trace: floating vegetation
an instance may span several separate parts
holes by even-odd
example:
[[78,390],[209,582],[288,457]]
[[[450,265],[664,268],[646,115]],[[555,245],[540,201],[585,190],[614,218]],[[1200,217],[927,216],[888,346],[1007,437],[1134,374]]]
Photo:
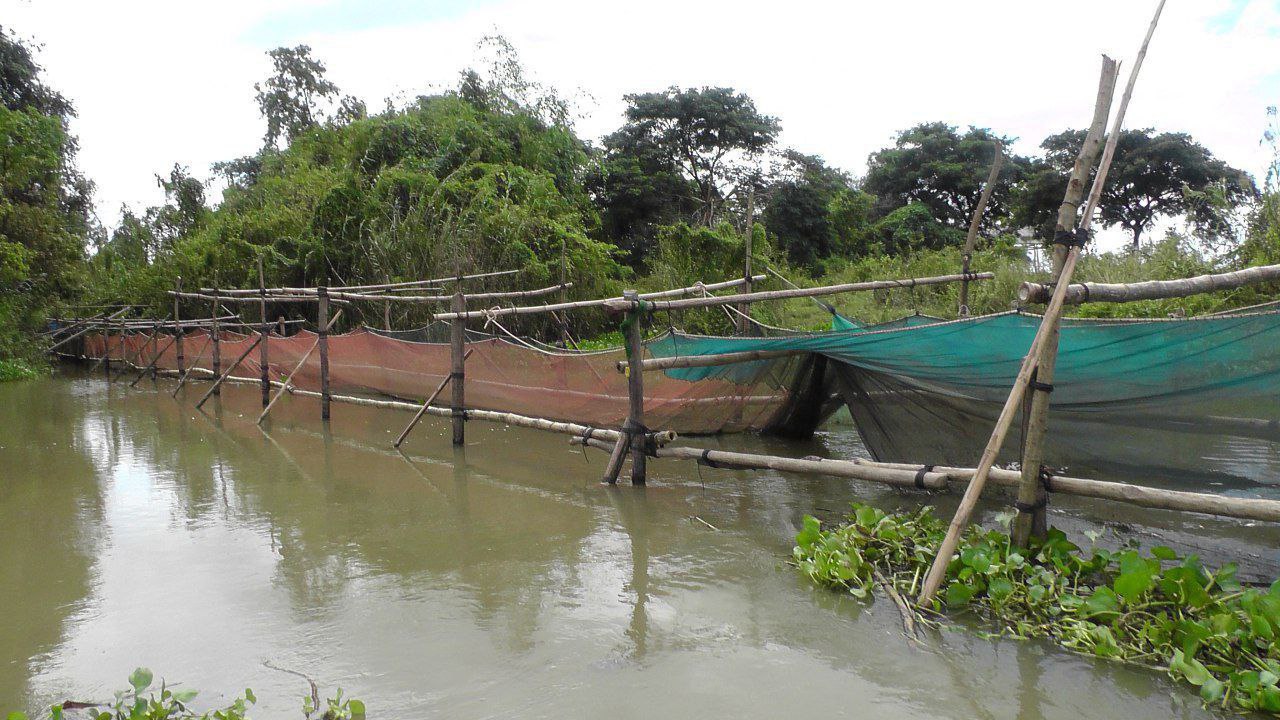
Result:
[[[932,608],[916,608],[917,620],[937,624],[940,613],[971,612],[998,626],[997,634],[1019,638],[1048,637],[1070,651],[1154,668],[1196,685],[1206,705],[1280,714],[1280,643],[1280,580],[1267,588],[1244,587],[1236,578],[1236,566],[1229,564],[1211,572],[1195,555],[1180,556],[1167,546],[1155,546],[1146,555],[1134,548],[1112,551],[1095,547],[1085,552],[1056,528],[1026,550],[1012,547],[1008,533],[972,527],[964,534],[957,556],[950,562],[940,598]],[[946,523],[931,514],[931,509],[892,515],[856,502],[846,524],[825,529],[817,519],[807,516],[793,552],[797,567],[819,585],[846,590],[858,598],[867,598],[880,580],[908,598],[915,596],[947,528]]]
[[[52,706],[49,715],[50,720],[63,720],[74,716],[101,720],[248,720],[248,709],[258,701],[252,690],[248,688],[225,707],[201,712],[192,709],[190,705],[198,694],[195,690],[167,686],[162,679],[158,689],[153,686],[154,676],[151,670],[139,667],[129,677],[130,689],[116,692],[113,701],[89,702],[68,701]],[[366,708],[361,700],[344,697],[340,687],[335,696],[326,700],[322,706],[315,683],[308,679],[312,693],[302,699],[302,713],[307,720],[335,720],[364,720]],[[23,712],[9,713],[6,720],[29,720]]]

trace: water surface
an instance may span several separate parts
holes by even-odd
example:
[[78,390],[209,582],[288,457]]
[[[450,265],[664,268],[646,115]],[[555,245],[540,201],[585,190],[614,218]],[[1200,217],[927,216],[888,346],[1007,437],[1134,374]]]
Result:
[[[603,453],[570,448],[563,436],[471,422],[464,450],[450,447],[447,422],[426,418],[399,454],[389,448],[408,414],[337,404],[326,428],[314,401],[286,398],[263,431],[254,424],[260,397],[253,387],[229,387],[202,412],[191,409],[202,388],[170,398],[171,382],[107,385],[100,377],[68,376],[0,386],[0,710],[38,710],[59,699],[106,700],[138,664],[203,691],[197,704],[223,702],[250,685],[261,700],[256,717],[298,717],[305,684],[286,667],[365,699],[372,716],[475,718],[830,716],[868,718],[1207,718],[1193,693],[1155,674],[1073,656],[1045,644],[983,639],[966,630],[933,634],[918,648],[905,643],[895,608],[812,588],[785,562],[802,515],[836,516],[856,497],[888,509],[914,507],[926,497],[851,481],[710,469],[679,461],[652,462],[648,488],[600,486]],[[1274,572],[1280,536],[1273,528],[1055,499],[1054,521],[1071,529],[1100,528],[1245,560],[1246,571]],[[800,455],[857,453],[853,432],[836,430],[809,443],[781,443],[748,436],[703,443]],[[938,497],[942,513],[954,507],[954,498]]]

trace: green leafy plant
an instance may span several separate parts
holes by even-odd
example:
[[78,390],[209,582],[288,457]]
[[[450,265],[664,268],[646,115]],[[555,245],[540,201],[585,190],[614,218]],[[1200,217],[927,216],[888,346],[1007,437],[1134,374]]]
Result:
[[[190,704],[198,694],[195,690],[168,687],[162,679],[159,688],[154,688],[154,674],[148,668],[138,667],[128,678],[130,689],[116,692],[112,702],[100,703],[66,702],[51,707],[49,717],[53,720],[64,720],[71,711],[84,710],[92,720],[247,720],[249,708],[258,702],[252,689],[247,688],[227,706],[199,712],[191,708]],[[335,696],[324,701],[324,711],[316,717],[320,720],[363,720],[365,713],[364,702],[353,698],[345,698],[340,687]],[[305,697],[303,711],[307,720],[311,720],[320,702],[313,683],[312,695]],[[14,712],[7,715],[7,720],[28,720],[26,713]]]
[[[1196,556],[1181,556],[1163,545],[1143,552],[1131,547],[1114,551],[1095,547],[1085,552],[1056,528],[1024,550],[1012,546],[1008,533],[971,526],[949,566],[939,601],[919,610],[925,623],[968,611],[997,626],[997,634],[1021,638],[1048,637],[1070,651],[1157,669],[1197,686],[1206,705],[1280,714],[1280,644],[1280,580],[1268,588],[1244,587],[1237,579],[1234,564],[1209,571]],[[928,508],[909,513],[891,514],[856,503],[846,523],[825,529],[816,518],[806,516],[792,555],[797,568],[819,585],[842,589],[862,599],[870,595],[878,573],[905,595],[915,595],[947,528]]]

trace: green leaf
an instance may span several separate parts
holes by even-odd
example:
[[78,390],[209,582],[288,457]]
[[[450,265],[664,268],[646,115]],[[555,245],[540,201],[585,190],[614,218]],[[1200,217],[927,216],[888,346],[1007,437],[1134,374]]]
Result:
[[796,545],[807,550],[812,547],[821,537],[820,521],[811,516],[807,515],[803,518],[803,529],[796,535]]
[[1160,545],[1151,548],[1151,553],[1153,557],[1162,560],[1172,561],[1177,559],[1177,554],[1170,548],[1166,546]]
[[138,667],[129,677],[129,682],[136,693],[140,693],[146,690],[151,684],[153,680],[153,674],[149,669],[142,667]]
[[1089,618],[1107,614],[1118,614],[1119,604],[1116,594],[1106,586],[1097,588],[1094,592],[1084,603],[1080,612],[1082,617]]
[[971,586],[960,583],[953,583],[947,588],[946,595],[946,604],[950,607],[961,607],[969,603],[977,591]]
[[1280,690],[1272,686],[1268,686],[1262,688],[1258,695],[1258,709],[1272,713],[1280,713]]
[[193,689],[181,689],[173,691],[173,698],[180,703],[185,704],[189,703],[198,695],[198,691]]
[[366,712],[364,703],[360,700],[356,699],[349,700],[349,708],[353,716],[358,718],[364,716]]
[[1225,694],[1226,686],[1223,682],[1214,678],[1210,678],[1200,687],[1200,696],[1207,705],[1221,701]]
[[256,697],[254,693],[251,688],[245,688],[244,694],[245,698],[249,703],[256,704]]
[[997,602],[1001,602],[1013,593],[1013,584],[1009,580],[1002,578],[995,578],[990,583],[988,590],[988,595]]
[[12,712],[7,715],[7,720],[28,720],[27,715],[21,712]]

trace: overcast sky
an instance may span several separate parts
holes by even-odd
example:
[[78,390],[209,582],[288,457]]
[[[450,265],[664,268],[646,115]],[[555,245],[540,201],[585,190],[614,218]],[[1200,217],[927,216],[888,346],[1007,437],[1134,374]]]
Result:
[[[1122,82],[1156,3],[1152,0],[1031,0],[784,2],[674,0],[616,3],[599,0],[484,1],[378,0],[223,0],[216,2],[157,0],[0,0],[0,21],[22,37],[39,41],[48,82],[76,103],[81,168],[97,185],[97,207],[104,223],[115,223],[122,203],[139,209],[162,199],[153,177],[179,162],[205,176],[210,163],[255,152],[264,133],[251,86],[269,73],[268,48],[309,43],[343,91],[361,97],[375,111],[387,96],[406,97],[454,85],[459,71],[475,61],[477,40],[495,29],[512,40],[533,76],[568,93],[580,89],[595,97],[577,130],[594,140],[620,125],[624,93],[678,86],[722,85],[749,93],[762,111],[782,119],[782,142],[860,175],[869,153],[890,143],[896,131],[926,120],[980,126],[1020,138],[1014,151],[1031,154],[1046,135],[1089,121],[1101,52],[1123,60]],[[1261,176],[1268,157],[1259,144],[1267,107],[1280,102],[1280,0],[1169,0],[1142,74],[1126,125],[1189,132],[1227,162]]]

